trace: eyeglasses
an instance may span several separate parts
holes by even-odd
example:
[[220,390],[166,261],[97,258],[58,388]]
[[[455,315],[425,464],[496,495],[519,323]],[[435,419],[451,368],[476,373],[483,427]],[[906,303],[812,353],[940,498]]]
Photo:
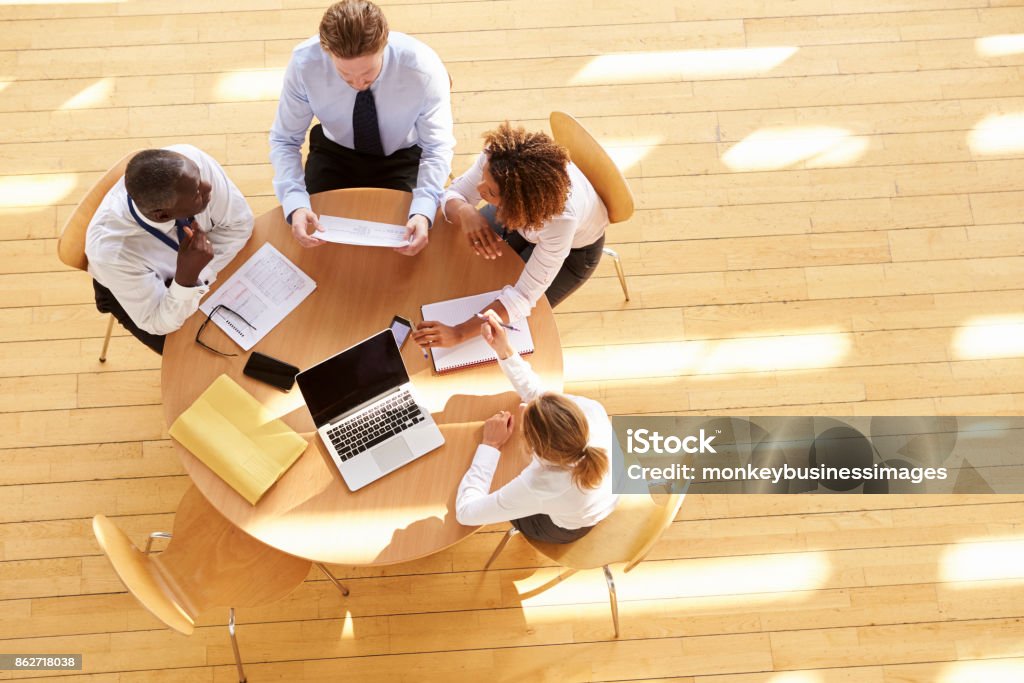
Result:
[[[257,329],[240,314],[228,307],[222,304],[218,304],[211,311],[198,330],[195,338],[195,342],[205,349],[222,356],[228,357],[241,355],[238,353],[230,353],[221,351],[214,348],[202,341],[201,336],[215,314],[222,310],[231,314],[251,329]],[[229,320],[228,324],[233,326]]]

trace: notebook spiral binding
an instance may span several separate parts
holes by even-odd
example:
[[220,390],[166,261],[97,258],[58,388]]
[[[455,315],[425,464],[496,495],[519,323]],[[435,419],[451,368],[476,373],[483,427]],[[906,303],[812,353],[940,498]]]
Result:
[[[435,369],[435,374],[445,374],[466,368],[498,363],[496,356],[495,358],[487,359],[461,363],[455,365],[447,366],[443,369]],[[524,356],[532,354],[535,350],[532,349],[518,352],[520,356]]]

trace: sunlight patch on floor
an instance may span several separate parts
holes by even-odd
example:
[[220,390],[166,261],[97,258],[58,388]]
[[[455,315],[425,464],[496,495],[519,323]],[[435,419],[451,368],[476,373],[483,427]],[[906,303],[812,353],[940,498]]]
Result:
[[683,80],[748,77],[769,72],[792,57],[799,47],[780,47],[737,48],[613,53],[593,58],[569,81],[569,85],[588,85],[613,83],[654,82],[669,80]]
[[831,167],[848,165],[862,157],[869,146],[867,138],[855,136],[850,129],[821,126],[766,128],[755,131],[725,152],[722,157],[723,162],[734,171],[761,171],[787,168],[802,162],[811,167]]

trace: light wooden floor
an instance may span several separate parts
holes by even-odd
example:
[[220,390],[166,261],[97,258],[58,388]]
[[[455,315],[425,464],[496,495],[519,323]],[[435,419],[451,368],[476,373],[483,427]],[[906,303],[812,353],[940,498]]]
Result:
[[[611,413],[854,414],[1021,414],[1024,410],[1024,244],[1020,214],[1024,193],[1024,11],[1015,0],[826,0],[693,2],[597,0],[466,0],[443,3],[383,1],[393,28],[419,35],[441,53],[453,77],[459,171],[469,164],[482,132],[505,118],[540,128],[553,108],[576,113],[619,158],[639,198],[637,216],[609,233],[626,262],[634,299],[624,305],[610,262],[558,312],[569,390],[603,400]],[[0,652],[85,653],[86,673],[60,680],[99,683],[231,681],[234,675],[222,614],[209,614],[191,639],[165,630],[124,593],[88,531],[91,515],[112,515],[136,538],[168,526],[187,481],[167,439],[160,409],[158,358],[120,333],[104,366],[95,361],[106,321],[93,310],[87,276],[60,268],[54,253],[59,226],[90,181],[129,149],[185,141],[220,158],[259,214],[274,205],[266,139],[290,47],[314,32],[326,0],[130,0],[120,3],[0,4],[0,501]],[[555,571],[521,545],[511,544],[496,571],[479,571],[502,529],[490,528],[447,552],[413,564],[379,569],[338,568],[353,590],[345,601],[318,575],[280,605],[240,613],[240,641],[251,681],[514,681],[669,680],[681,683],[1006,683],[1024,680],[1024,497],[701,497],[693,496],[649,560],[619,582],[623,635],[614,642],[602,578],[583,574],[547,592],[523,597]],[[655,56],[635,61],[595,58],[621,52]]]

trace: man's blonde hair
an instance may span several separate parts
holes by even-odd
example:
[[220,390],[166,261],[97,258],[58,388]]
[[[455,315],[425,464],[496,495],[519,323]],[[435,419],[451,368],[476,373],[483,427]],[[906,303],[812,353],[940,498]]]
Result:
[[389,32],[387,20],[378,6],[367,0],[343,0],[332,5],[325,11],[319,28],[320,42],[323,49],[342,59],[350,59],[375,54],[383,49],[387,43]]

